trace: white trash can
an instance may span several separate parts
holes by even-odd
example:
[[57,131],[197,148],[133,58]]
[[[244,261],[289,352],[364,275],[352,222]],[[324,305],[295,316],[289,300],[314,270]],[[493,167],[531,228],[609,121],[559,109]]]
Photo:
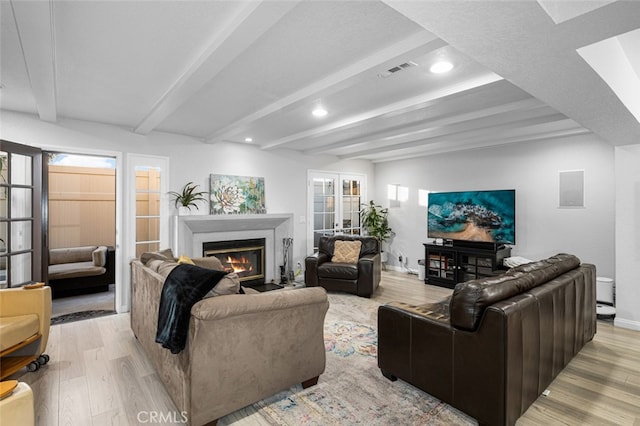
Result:
[[419,259],[418,262],[418,276],[419,280],[424,281],[425,279],[425,259]]
[[596,301],[597,299],[596,307],[597,317],[600,319],[610,319],[615,317],[614,296],[614,281],[612,278],[604,277],[596,277]]

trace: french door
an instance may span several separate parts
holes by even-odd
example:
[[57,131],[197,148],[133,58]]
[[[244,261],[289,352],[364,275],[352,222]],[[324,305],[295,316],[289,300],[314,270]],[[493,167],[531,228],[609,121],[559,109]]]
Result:
[[308,171],[308,215],[307,219],[308,229],[308,243],[307,252],[313,252],[317,250],[319,240],[321,236],[338,234],[361,235],[360,206],[366,198],[366,175],[345,174],[316,171]]
[[25,284],[42,280],[44,241],[42,235],[42,154],[40,149],[2,140],[0,144],[0,288],[18,287]]

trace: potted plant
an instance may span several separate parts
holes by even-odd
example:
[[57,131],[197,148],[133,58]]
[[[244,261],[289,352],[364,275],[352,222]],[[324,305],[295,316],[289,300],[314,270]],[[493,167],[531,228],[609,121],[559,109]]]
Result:
[[199,201],[206,201],[205,195],[205,191],[196,192],[197,187],[199,186],[191,182],[186,183],[180,192],[170,191],[169,195],[173,197],[175,207],[178,208],[179,214],[189,214],[192,206],[199,210],[197,203]]
[[[368,204],[362,204],[362,210],[360,211],[362,228],[366,231],[367,235],[375,237],[380,241],[381,248],[382,248],[382,243],[388,239],[394,234],[388,222],[388,209],[387,209],[375,204],[372,199]],[[381,258],[383,262],[386,262],[386,254],[382,249],[381,251]]]

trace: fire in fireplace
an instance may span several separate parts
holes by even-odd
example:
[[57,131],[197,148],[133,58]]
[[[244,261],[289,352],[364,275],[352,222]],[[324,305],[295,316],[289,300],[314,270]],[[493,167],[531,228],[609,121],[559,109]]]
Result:
[[214,256],[219,259],[227,272],[236,272],[243,286],[255,286],[265,284],[265,238],[249,239],[226,241],[207,242],[203,244],[203,256]]

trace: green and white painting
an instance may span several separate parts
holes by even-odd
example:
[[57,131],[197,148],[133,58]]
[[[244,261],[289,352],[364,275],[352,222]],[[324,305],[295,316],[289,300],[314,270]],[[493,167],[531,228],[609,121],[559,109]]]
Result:
[[258,177],[239,176],[210,174],[210,208],[211,214],[253,214],[266,213],[265,200],[265,191],[264,178]]

